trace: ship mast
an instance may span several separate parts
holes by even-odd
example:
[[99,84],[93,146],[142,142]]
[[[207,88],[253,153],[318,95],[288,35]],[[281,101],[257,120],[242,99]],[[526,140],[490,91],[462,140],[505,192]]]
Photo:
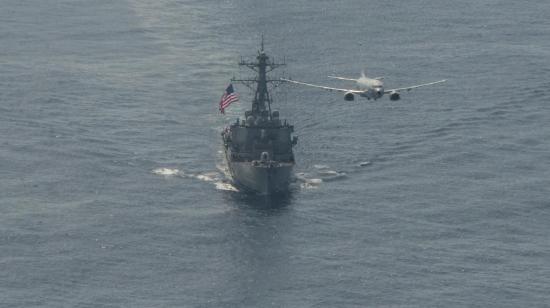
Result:
[[[281,81],[277,79],[267,79],[267,73],[281,66],[287,65],[284,61],[281,63],[277,63],[269,59],[264,50],[264,40],[262,34],[261,49],[258,51],[258,55],[255,62],[245,61],[242,57],[239,66],[245,66],[257,72],[258,77],[254,79],[239,79],[231,78],[232,82],[237,82],[243,84],[254,91],[255,89],[255,97],[252,104],[252,114],[257,116],[262,114],[263,111],[268,110],[269,117],[271,120],[271,103],[272,101],[268,89],[268,83],[272,83],[279,84]],[[254,84],[256,84],[256,89],[252,88]]]

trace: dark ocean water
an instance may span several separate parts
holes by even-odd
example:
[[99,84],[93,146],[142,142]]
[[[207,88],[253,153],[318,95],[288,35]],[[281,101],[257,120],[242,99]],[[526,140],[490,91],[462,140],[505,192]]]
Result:
[[[550,2],[497,0],[471,1],[347,1],[49,0],[0,0],[0,307],[370,307],[389,306],[424,307],[550,307],[550,52]],[[245,87],[235,86],[243,98],[221,117],[216,105],[229,78],[240,73],[236,64],[240,56],[254,56],[263,32],[268,53],[287,60],[286,73],[296,79],[344,87],[345,83],[325,78],[329,75],[357,76],[366,65],[371,76],[386,76],[386,87],[399,87],[446,78],[448,83],[405,93],[401,101],[345,102],[340,95],[290,85],[273,92],[280,115],[295,125],[299,143],[295,150],[297,179],[289,198],[261,199],[234,192],[224,176],[219,131],[249,108],[250,94]]]

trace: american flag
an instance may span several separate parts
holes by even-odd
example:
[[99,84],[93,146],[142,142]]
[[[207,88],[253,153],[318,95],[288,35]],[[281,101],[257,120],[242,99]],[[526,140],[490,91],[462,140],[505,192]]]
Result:
[[239,100],[238,95],[234,90],[233,85],[230,83],[222,96],[219,105],[219,109],[222,114],[224,114],[225,108],[227,108],[230,104]]

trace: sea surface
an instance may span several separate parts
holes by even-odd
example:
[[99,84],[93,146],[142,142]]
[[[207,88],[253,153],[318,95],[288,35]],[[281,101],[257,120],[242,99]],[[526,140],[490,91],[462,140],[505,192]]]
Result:
[[[385,1],[345,0],[332,1],[204,0],[0,0],[0,307],[550,307],[550,3],[546,0]],[[266,51],[278,61],[286,60],[287,66],[272,74],[337,87],[353,86],[344,81],[327,79],[327,75],[357,77],[364,68],[370,76],[385,76],[386,89],[445,79],[447,83],[403,93],[401,101],[344,101],[342,94],[285,84],[273,90],[274,106],[294,127],[299,140],[295,152],[297,162],[290,197],[260,198],[239,193],[226,175],[220,131],[250,108],[251,90],[235,83],[241,99],[220,116],[217,103],[230,78],[254,76],[252,71],[238,68],[240,57],[255,58],[263,33]]]

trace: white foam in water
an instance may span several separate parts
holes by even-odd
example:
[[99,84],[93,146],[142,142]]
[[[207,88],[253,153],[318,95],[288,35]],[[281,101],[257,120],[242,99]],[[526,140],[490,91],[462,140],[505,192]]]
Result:
[[[182,176],[186,178],[191,178],[199,180],[205,182],[211,183],[215,185],[216,189],[225,191],[229,191],[238,192],[239,190],[234,186],[223,178],[223,174],[219,172],[215,171],[198,174],[189,173],[184,175],[183,172],[178,169],[164,168],[159,168],[152,170],[152,174],[161,175],[166,177],[175,176]],[[226,170],[219,166],[220,171],[224,172]]]
[[308,175],[305,173],[303,173],[299,172],[301,173],[296,173],[295,176],[297,179],[305,183],[316,184],[320,184],[322,181],[322,179],[316,178],[308,178]]
[[315,189],[319,187],[319,186],[323,181],[322,179],[318,178],[308,178],[308,174],[300,172],[295,174],[296,179],[297,179],[302,182],[299,186],[303,189]]
[[306,182],[307,184],[314,185],[318,185],[322,183],[323,181],[322,179],[314,178],[312,179],[307,179]]
[[339,172],[332,170],[323,170],[318,172],[318,174],[326,181],[334,180],[346,177],[347,174],[344,172]]
[[314,168],[319,169],[328,169],[329,167],[330,166],[320,164],[317,164],[313,165]]
[[359,166],[363,167],[364,166],[370,165],[372,163],[369,161],[363,161],[365,162],[361,162],[360,161]]
[[232,185],[232,184],[221,181],[215,183],[216,189],[221,190],[227,191],[231,191],[238,192],[238,189]]
[[177,169],[163,168],[158,168],[152,171],[153,175],[154,174],[166,176],[173,176],[181,174],[179,173],[181,172]]
[[239,190],[230,183],[226,181],[222,180],[223,176],[224,175],[219,172],[214,171],[212,172],[208,172],[200,174],[192,174],[188,175],[189,177],[197,179],[206,182],[211,183],[215,185],[216,189],[226,191],[231,191],[238,192]]
[[220,177],[220,174],[217,172],[206,172],[208,173],[199,174],[195,176],[197,179],[208,182],[212,182],[219,181]]
[[306,182],[302,183],[301,183],[300,187],[303,189],[317,189],[322,182],[322,179],[308,179]]

